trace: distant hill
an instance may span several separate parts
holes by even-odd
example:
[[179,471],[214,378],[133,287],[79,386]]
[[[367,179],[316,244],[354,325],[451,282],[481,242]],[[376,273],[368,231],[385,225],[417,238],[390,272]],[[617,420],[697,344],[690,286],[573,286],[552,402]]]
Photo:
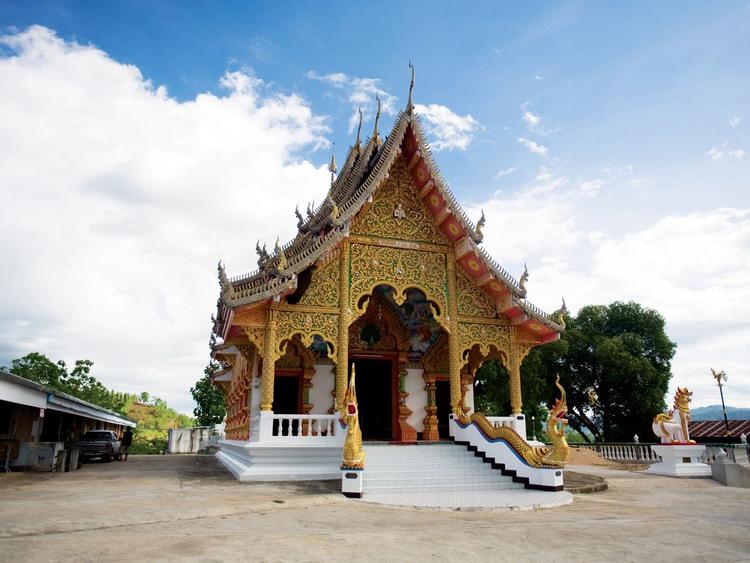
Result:
[[[723,420],[723,415],[721,405],[710,405],[710,406],[694,408],[690,410],[693,420],[697,421],[714,420]],[[746,420],[750,419],[750,408],[741,408],[726,406],[727,414],[727,418],[731,420]]]

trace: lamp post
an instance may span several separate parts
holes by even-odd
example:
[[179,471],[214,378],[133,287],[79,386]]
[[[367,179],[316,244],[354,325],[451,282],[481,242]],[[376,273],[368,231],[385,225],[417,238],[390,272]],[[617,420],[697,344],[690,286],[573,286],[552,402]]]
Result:
[[716,381],[720,390],[720,393],[722,406],[724,421],[725,421],[726,437],[731,437],[731,433],[729,429],[727,414],[724,401],[723,392],[723,382],[727,382],[727,376],[724,370],[717,372],[712,368],[711,369],[712,375]]
[[536,441],[535,428],[535,417],[536,416],[532,415],[532,433],[533,431],[532,441]]

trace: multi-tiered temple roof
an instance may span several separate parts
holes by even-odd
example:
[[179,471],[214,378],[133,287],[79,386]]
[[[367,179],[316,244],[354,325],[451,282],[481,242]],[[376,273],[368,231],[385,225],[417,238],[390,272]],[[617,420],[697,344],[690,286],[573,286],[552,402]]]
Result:
[[431,153],[422,127],[410,99],[406,111],[399,113],[391,133],[383,141],[378,132],[378,117],[372,136],[362,144],[358,130],[356,142],[349,150],[339,174],[332,183],[326,199],[315,209],[308,208],[305,217],[297,210],[298,232],[294,239],[282,246],[277,245],[272,254],[258,247],[259,269],[252,273],[231,278],[227,277],[221,264],[219,270],[221,293],[218,318],[213,329],[217,336],[224,337],[231,311],[238,307],[271,299],[281,299],[297,290],[301,274],[338,245],[348,234],[348,224],[368,202],[372,202],[375,192],[387,179],[394,161],[401,156],[421,199],[433,218],[434,223],[454,246],[456,259],[470,278],[496,301],[498,312],[511,320],[514,325],[528,329],[543,342],[555,339],[564,328],[560,314],[549,315],[526,300],[525,275],[520,281],[514,278],[481,247],[484,216],[476,225],[468,218],[440,173]]

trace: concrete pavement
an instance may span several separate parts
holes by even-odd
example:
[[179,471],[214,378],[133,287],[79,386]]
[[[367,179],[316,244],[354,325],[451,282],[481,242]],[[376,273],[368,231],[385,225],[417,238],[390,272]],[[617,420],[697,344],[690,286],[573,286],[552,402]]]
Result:
[[519,561],[638,561],[674,558],[684,561],[737,561],[750,559],[750,540],[747,533],[750,520],[750,489],[730,489],[706,479],[680,480],[600,467],[572,466],[574,470],[606,477],[610,487],[606,492],[576,496],[572,505],[536,511],[512,512],[450,512],[425,509],[395,508],[355,502],[338,494],[338,483],[282,484],[237,483],[211,456],[131,456],[129,462],[95,463],[78,472],[63,474],[0,474],[0,561],[76,560],[81,561],[219,561],[243,559],[257,561],[334,561],[345,560],[412,561],[416,559]]

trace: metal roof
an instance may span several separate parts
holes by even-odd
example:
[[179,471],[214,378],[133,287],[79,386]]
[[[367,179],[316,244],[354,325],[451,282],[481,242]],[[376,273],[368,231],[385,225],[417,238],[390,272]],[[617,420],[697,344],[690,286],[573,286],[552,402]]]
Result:
[[[30,389],[46,395],[46,408],[53,410],[90,418],[101,421],[132,427],[136,427],[136,422],[118,413],[75,397],[55,389],[24,378],[0,369],[0,381]],[[4,400],[1,395],[0,400]]]

